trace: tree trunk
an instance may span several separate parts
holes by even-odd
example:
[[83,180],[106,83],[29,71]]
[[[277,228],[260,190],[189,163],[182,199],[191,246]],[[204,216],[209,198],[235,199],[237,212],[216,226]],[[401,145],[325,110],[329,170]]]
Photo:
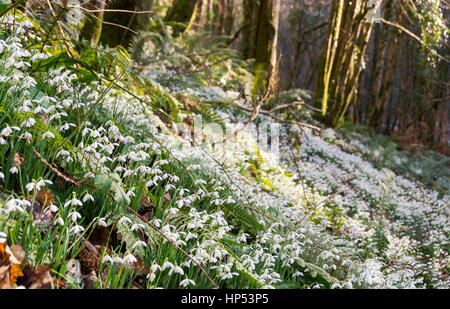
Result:
[[80,40],[85,40],[93,42],[94,47],[97,47],[101,37],[102,29],[104,14],[105,2],[102,0],[91,0],[86,3],[87,9],[92,10],[101,10],[98,12],[86,13],[83,23],[80,30]]
[[[192,16],[194,13],[196,7],[198,8],[202,1],[200,0],[175,0],[172,6],[169,10],[165,18],[166,21],[172,21],[182,23],[187,26],[191,20]],[[179,31],[184,31],[187,27],[180,27]]]
[[[103,43],[110,46],[114,46],[121,45],[126,47],[130,44],[133,37],[136,33],[147,28],[149,18],[151,14],[137,14],[129,12],[104,12],[104,20],[109,24],[104,24],[102,32],[101,41]],[[111,3],[106,7],[109,9],[117,9],[133,11],[147,11],[151,10],[153,4],[153,0],[117,0],[109,2]],[[104,2],[104,0],[100,0],[99,1]]]
[[263,0],[260,4],[259,9],[255,45],[255,76],[254,93],[260,93],[264,92],[269,88],[274,89],[276,82],[277,54],[278,26],[279,22],[280,0]]
[[243,7],[244,22],[242,34],[241,47],[241,52],[244,59],[250,59],[255,57],[255,49],[256,35],[258,15],[258,7],[259,7],[257,2],[253,0],[244,0],[244,9]]

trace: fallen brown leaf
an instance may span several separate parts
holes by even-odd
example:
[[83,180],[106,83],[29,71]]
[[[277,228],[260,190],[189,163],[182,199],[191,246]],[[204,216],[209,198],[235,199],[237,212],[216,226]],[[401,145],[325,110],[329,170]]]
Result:
[[45,187],[43,187],[38,191],[36,195],[36,199],[44,208],[49,206],[53,204],[54,202],[54,198],[53,194],[51,190]]
[[[8,289],[17,282],[17,278],[23,276],[23,273],[20,267],[20,265],[25,255],[20,245],[15,245],[12,250],[5,242],[0,243],[0,289]],[[16,256],[14,255],[14,251],[18,255]]]
[[35,281],[27,288],[32,289],[48,289],[52,288],[53,280],[52,276],[50,274],[50,270],[51,270],[50,266],[43,265],[39,265],[34,274],[35,277],[33,281]]
[[18,153],[15,153],[13,157],[12,164],[15,167],[23,166],[24,164],[24,157]]
[[2,265],[4,266],[0,266],[0,289],[10,289],[11,287],[10,279],[9,274],[9,265]]
[[32,208],[33,207],[32,215],[33,219],[37,222],[38,226],[41,227],[45,225],[45,230],[49,229],[52,226],[55,215],[50,209],[49,207],[42,207],[42,206],[38,201],[34,201]]
[[172,199],[170,194],[168,193],[166,193],[163,198],[163,202],[165,203],[169,203],[171,200]]
[[150,272],[149,268],[144,264],[139,256],[136,256],[136,259],[137,261],[133,263],[133,270],[134,270],[136,274],[141,275],[148,275]]

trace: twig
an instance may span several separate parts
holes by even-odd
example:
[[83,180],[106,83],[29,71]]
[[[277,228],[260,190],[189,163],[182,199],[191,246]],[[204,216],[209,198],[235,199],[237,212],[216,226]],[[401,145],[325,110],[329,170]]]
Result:
[[[224,142],[228,140],[231,136],[235,136],[241,131],[245,130],[258,116],[260,112],[261,107],[264,102],[269,96],[271,92],[271,87],[268,86],[264,95],[259,101],[257,105],[255,106],[251,112],[250,118],[244,125],[244,126],[236,130],[233,134],[229,136],[224,139]],[[269,81],[271,79],[272,75],[269,77]]]
[[305,106],[310,109],[314,111],[322,113],[323,112],[319,109],[315,108],[312,106],[304,102],[298,101],[293,101],[295,102],[279,105],[266,112],[268,113],[272,113],[281,109],[287,108],[295,106]]
[[[30,145],[34,153],[38,159],[54,173],[58,176],[65,180],[65,181],[70,183],[76,186],[79,186],[80,183],[76,181],[68,176],[64,174],[57,169],[52,166],[51,164],[47,162],[45,158],[43,158],[40,154],[34,147]],[[30,140],[28,140],[28,144],[30,144]]]
[[298,175],[299,178],[302,186],[302,188],[304,195],[305,200],[308,208],[310,207],[309,198],[308,200],[307,194],[305,188],[304,182],[302,176],[302,174],[296,160],[295,155],[291,147],[290,148],[293,159],[294,164],[296,168]]
[[135,31],[128,27],[115,23],[104,21],[104,20],[100,18],[95,15],[91,15],[91,17],[93,17],[99,21],[104,24],[106,24],[114,26],[125,29],[134,33],[134,34],[138,34],[139,33]]
[[98,9],[92,10],[84,8],[81,6],[77,6],[75,5],[72,7],[77,8],[78,8],[85,11],[89,13],[108,12],[126,13],[133,14],[146,14],[153,13],[153,11],[152,10],[142,11],[129,10],[119,9]]

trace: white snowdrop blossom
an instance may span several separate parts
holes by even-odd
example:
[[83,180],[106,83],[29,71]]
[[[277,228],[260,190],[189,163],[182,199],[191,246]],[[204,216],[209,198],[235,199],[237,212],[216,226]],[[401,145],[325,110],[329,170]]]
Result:
[[133,250],[137,247],[141,246],[143,247],[147,247],[147,244],[143,241],[139,240],[137,241],[133,244],[132,249]]
[[64,224],[65,224],[63,219],[61,217],[57,217],[54,221],[55,226],[57,224],[58,224],[62,226],[64,226]]
[[75,198],[73,198],[64,203],[64,208],[68,207],[69,206],[81,206],[84,204],[81,201]]
[[0,232],[0,243],[5,243],[7,239],[7,234],[3,232]]
[[70,232],[76,233],[77,234],[83,231],[84,231],[84,227],[83,227],[79,225],[77,225],[73,226],[70,230]]
[[99,218],[98,220],[98,224],[99,226],[106,227],[107,225],[105,218]]
[[59,211],[59,209],[56,205],[52,204],[49,206],[51,212],[55,213]]
[[190,285],[195,286],[195,282],[193,280],[186,278],[187,279],[182,279],[184,280],[180,281],[180,286],[182,287],[186,287]]
[[81,214],[77,213],[79,212],[74,211],[68,214],[68,216],[73,221],[71,222],[75,222],[77,219],[81,218]]
[[47,138],[54,139],[55,137],[55,136],[52,132],[48,131],[46,131],[42,136],[42,138]]
[[94,202],[94,200],[93,196],[88,193],[86,193],[83,198],[82,200],[84,204],[85,203],[88,201],[90,201]]
[[130,265],[138,261],[137,260],[132,254],[129,254],[124,257],[123,258],[123,263]]
[[36,122],[37,121],[33,118],[28,118],[28,119],[22,122],[20,126],[23,127],[24,127],[24,126],[28,128],[33,127]]

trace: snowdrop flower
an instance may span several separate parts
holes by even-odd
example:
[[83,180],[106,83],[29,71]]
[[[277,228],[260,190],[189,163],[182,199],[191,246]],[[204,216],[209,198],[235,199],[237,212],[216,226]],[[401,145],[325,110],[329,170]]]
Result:
[[237,241],[240,242],[244,242],[245,244],[248,235],[247,233],[243,233],[237,237]]
[[180,286],[183,287],[187,287],[185,286],[191,285],[195,286],[195,282],[192,280],[187,278],[185,279],[180,282]]
[[26,186],[27,191],[29,192],[35,189],[38,191],[44,186],[47,184],[51,184],[53,183],[49,180],[39,180],[39,181],[35,183],[35,182],[28,183]]
[[227,200],[226,198],[226,203],[230,204],[234,204],[235,202],[235,200],[231,197],[233,196],[228,196]]
[[82,226],[78,225],[77,225],[73,227],[72,227],[70,231],[70,232],[79,233],[85,230],[84,229]]
[[66,123],[64,124],[60,127],[60,131],[65,131],[69,129],[71,128],[69,127],[76,127],[76,125],[72,123]]
[[185,200],[178,200],[180,201],[176,201],[178,202],[176,203],[178,208],[182,208],[185,204]]
[[0,243],[4,243],[6,242],[7,234],[3,232],[0,232]]
[[102,260],[102,263],[112,263],[113,259],[108,255],[105,255]]
[[199,179],[194,182],[194,183],[196,186],[200,184],[206,184],[206,181],[202,179]]
[[123,222],[132,223],[132,222],[128,217],[124,216],[123,216],[119,219],[118,224],[120,225],[125,223]]
[[84,195],[82,202],[83,200],[83,203],[85,203],[90,200],[91,201],[93,202],[94,200],[93,196],[87,193]]
[[99,218],[98,223],[99,226],[106,227],[107,225],[106,220],[105,222],[105,218]]
[[24,126],[28,128],[34,126],[34,125],[36,122],[37,121],[33,118],[28,118],[28,119],[22,122],[20,126],[22,127]]
[[52,132],[48,131],[46,131],[42,136],[42,138],[47,138],[54,139],[55,137],[55,136]]
[[2,130],[0,134],[5,137],[9,137],[11,135],[13,131],[11,127],[8,126]]
[[59,217],[55,219],[54,224],[54,225],[59,224],[59,225],[64,226],[64,220],[60,217]]
[[160,271],[162,270],[161,266],[157,264],[153,264],[150,268],[150,269],[152,273],[156,273],[156,271]]
[[112,259],[111,263],[119,264],[123,264],[124,262],[120,257],[116,257]]
[[24,210],[23,206],[30,205],[31,205],[29,202],[25,204],[24,201],[17,199],[10,199],[6,204],[7,209],[6,212],[8,213],[16,211],[22,213]]
[[123,262],[129,265],[134,263],[138,261],[137,260],[132,254],[130,254],[126,255],[123,259]]
[[82,217],[81,216],[78,212],[75,211],[70,213],[67,215],[71,218],[72,222],[74,222],[78,219]]
[[178,266],[174,266],[170,271],[169,274],[170,276],[172,272],[177,273],[181,275],[184,275],[184,272],[182,268]]
[[198,238],[198,235],[190,232],[189,231],[185,238],[186,241],[189,241],[190,239],[194,239]]
[[35,62],[35,61],[47,58],[47,56],[45,54],[41,53],[37,53],[33,55],[30,60],[31,62]]
[[21,134],[20,138],[28,140],[31,140],[32,138],[32,134],[28,132],[24,132],[26,133]]
[[177,214],[179,210],[176,208],[171,208],[167,210],[169,211],[169,213],[173,215]]
[[58,158],[60,156],[67,156],[71,154],[66,150],[63,149],[61,150],[56,154],[56,158]]
[[72,198],[72,199],[68,201],[64,204],[64,208],[66,208],[68,206],[81,206],[84,204],[81,201],[75,198]]
[[11,174],[15,174],[19,172],[17,171],[19,171],[17,167],[11,167],[9,171]]
[[133,244],[132,249],[133,251],[136,247],[140,246],[147,247],[147,244],[143,241],[140,240],[138,241],[137,242]]
[[174,266],[171,262],[168,261],[164,262],[164,263],[162,267],[162,270],[165,270],[167,268],[173,269],[174,267]]
[[152,272],[153,273],[149,273],[147,276],[147,278],[149,282],[153,282],[156,277],[156,274]]
[[49,207],[50,211],[54,213],[57,212],[59,211],[57,210],[59,210],[57,206],[53,204],[52,203]]
[[62,116],[67,117],[68,115],[68,114],[64,112],[58,112],[49,117],[48,121],[50,122],[51,121],[54,119],[58,120],[62,118],[60,117],[64,117]]
[[1,171],[0,174],[0,179],[4,179],[4,175]]
[[132,231],[133,231],[137,229],[143,229],[146,227],[142,224],[136,223],[132,225],[131,230]]

